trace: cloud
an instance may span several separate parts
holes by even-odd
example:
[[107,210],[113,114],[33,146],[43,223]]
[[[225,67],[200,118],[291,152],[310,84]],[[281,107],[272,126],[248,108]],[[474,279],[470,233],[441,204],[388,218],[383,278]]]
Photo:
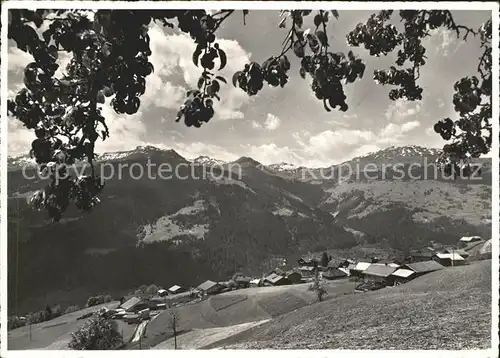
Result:
[[106,119],[106,123],[109,129],[110,137],[103,141],[98,140],[96,143],[96,152],[101,153],[131,149],[136,147],[145,145],[145,137],[147,133],[146,127],[142,120],[142,113],[140,109],[134,116],[129,116],[125,114],[118,115],[109,105],[103,105],[102,114]]
[[401,124],[390,123],[382,129],[379,136],[382,140],[387,141],[398,141],[402,135],[419,127],[421,123],[418,121],[412,121]]
[[451,56],[455,54],[459,49],[459,48],[465,44],[465,40],[457,38],[457,35],[455,31],[442,27],[439,28],[431,31],[430,30],[431,38],[429,47],[433,48],[436,52],[445,57]]
[[422,107],[420,102],[416,101],[408,101],[401,99],[395,101],[391,101],[385,112],[385,116],[388,121],[393,122],[402,122],[406,120],[410,117],[415,116],[421,112]]
[[254,120],[251,121],[252,128],[257,129],[261,129],[262,127],[262,125],[256,121]]
[[16,47],[14,42],[8,49],[8,61],[7,59],[8,66],[8,70],[9,74],[23,73],[24,69],[29,63],[33,62],[33,56],[21,50]]
[[281,122],[280,118],[276,116],[271,113],[267,113],[267,116],[263,124],[260,123],[254,120],[251,121],[252,128],[257,129],[261,129],[263,128],[268,131],[273,131],[279,128],[281,124]]
[[243,147],[247,155],[255,159],[265,165],[284,162],[296,165],[301,165],[309,161],[305,157],[301,155],[299,150],[291,148],[287,146],[281,147],[273,143],[258,146],[254,146],[248,145]]
[[8,121],[8,155],[13,157],[21,155],[27,155],[31,148],[31,144],[34,139],[36,139],[34,132],[25,128],[21,121],[15,118],[9,116],[7,119]]
[[[198,80],[202,72],[202,68],[195,66],[192,60],[192,54],[196,46],[191,37],[185,33],[166,34],[163,28],[157,25],[152,25],[149,32],[151,43],[152,54],[150,61],[156,70],[147,80],[147,91],[145,96],[151,96],[155,98],[154,102],[157,106],[175,109],[180,107],[185,99],[185,91],[190,88],[196,88]],[[215,101],[214,108],[216,112],[215,117],[223,120],[232,119],[240,119],[244,117],[241,107],[251,100],[246,93],[230,84],[233,73],[243,68],[245,63],[249,62],[251,54],[245,51],[237,41],[219,38],[217,41],[230,60],[222,71],[213,70],[213,72],[224,77],[230,83],[226,84],[221,83],[220,95],[221,101]],[[170,87],[164,88],[165,83],[169,83]],[[220,64],[216,61],[216,67]]]
[[264,127],[269,131],[273,131],[277,129],[280,126],[281,122],[280,118],[268,112],[267,117],[264,123]]

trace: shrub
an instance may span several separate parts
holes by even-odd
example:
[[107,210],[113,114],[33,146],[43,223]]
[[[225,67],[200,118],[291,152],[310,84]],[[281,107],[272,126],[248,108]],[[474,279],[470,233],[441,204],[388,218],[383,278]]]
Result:
[[64,314],[67,314],[81,310],[79,309],[81,308],[77,305],[74,305],[67,307],[65,311],[64,310]]
[[75,332],[71,334],[71,340],[68,344],[68,348],[76,350],[105,350],[116,349],[123,342],[123,338],[118,331],[117,324],[113,321],[109,321],[96,313],[89,321],[84,324]]
[[157,294],[158,290],[158,287],[156,285],[152,284],[153,285],[148,286],[146,290],[145,289],[145,293],[147,293],[147,294],[152,296]]
[[20,317],[16,316],[10,316],[12,317],[8,317],[7,325],[7,329],[10,330],[25,326],[26,324],[26,319],[21,319]]
[[88,298],[86,305],[86,307],[90,307],[105,303],[111,302],[112,301],[112,297],[109,295],[99,295],[97,296],[92,296]]
[[321,282],[319,275],[319,270],[316,269],[313,283],[308,287],[309,291],[313,291],[316,295],[319,301],[322,301],[323,297],[323,296],[327,294],[327,292],[325,288]]

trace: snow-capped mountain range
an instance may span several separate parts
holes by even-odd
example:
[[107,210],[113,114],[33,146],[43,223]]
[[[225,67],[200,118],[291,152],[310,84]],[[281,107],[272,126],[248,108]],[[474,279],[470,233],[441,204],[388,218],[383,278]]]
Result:
[[[160,149],[153,146],[139,146],[132,150],[112,152],[106,152],[97,156],[97,162],[129,160],[135,157],[149,157],[152,155],[158,155],[181,158],[196,165],[203,165],[207,166],[228,164],[228,162],[207,156],[200,156],[190,160],[185,159],[173,150]],[[442,151],[436,148],[427,148],[419,146],[407,146],[397,147],[393,146],[382,150],[364,155],[350,160],[351,161],[355,160],[386,161],[402,160],[417,157],[437,157]],[[36,165],[35,160],[28,155],[13,157],[8,157],[8,168],[10,169]],[[294,172],[303,167],[284,162],[264,166],[265,168],[275,172]],[[246,164],[244,163],[252,163],[261,166],[263,165],[252,158],[246,157],[242,157],[232,163]],[[314,170],[319,168],[310,168]]]

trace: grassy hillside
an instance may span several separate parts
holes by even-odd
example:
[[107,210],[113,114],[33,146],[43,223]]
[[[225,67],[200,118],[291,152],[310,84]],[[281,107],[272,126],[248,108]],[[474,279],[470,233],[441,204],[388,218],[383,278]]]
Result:
[[[115,308],[119,306],[119,302],[112,302],[87,308],[67,314],[62,315],[52,320],[32,325],[31,328],[28,326],[18,328],[8,332],[8,337],[7,344],[9,350],[40,349],[48,349],[49,346],[53,349],[67,349],[67,344],[71,338],[71,333],[75,331],[90,318],[78,320],[77,318],[91,312],[95,312],[102,307]],[[123,332],[124,336],[130,335],[130,332]]]
[[[180,330],[187,332],[192,330],[207,329],[230,326],[257,321],[272,319],[306,306],[316,301],[315,295],[308,290],[308,283],[299,285],[272,287],[252,288],[233,291],[212,297],[198,303],[182,306],[176,309],[180,316],[179,325]],[[169,328],[169,315],[168,310],[151,321],[147,328],[147,337],[144,343],[153,347],[171,337],[172,333]],[[353,292],[355,283],[349,281],[346,279],[325,283],[326,288],[329,294],[325,299],[333,299],[338,296]]]
[[372,292],[349,295],[320,303],[313,304],[213,345],[206,348],[249,349],[449,349],[455,350],[466,349],[485,349],[491,347],[491,260],[472,263],[468,266],[448,268],[418,278],[405,285]]

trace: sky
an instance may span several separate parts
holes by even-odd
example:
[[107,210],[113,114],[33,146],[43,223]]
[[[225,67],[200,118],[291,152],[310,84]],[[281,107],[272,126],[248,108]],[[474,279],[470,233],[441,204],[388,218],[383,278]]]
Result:
[[[186,127],[183,122],[175,122],[176,113],[184,101],[186,89],[194,88],[202,69],[194,66],[191,59],[195,45],[187,35],[155,25],[150,25],[150,32],[152,55],[150,59],[155,69],[154,73],[146,78],[147,85],[146,92],[141,98],[141,109],[134,115],[118,115],[110,108],[108,99],[102,110],[111,134],[107,140],[96,144],[97,153],[133,149],[138,146],[152,145],[160,148],[173,149],[190,160],[201,155],[229,161],[248,155],[264,164],[287,163],[312,167],[327,166],[392,146],[417,145],[428,147],[441,147],[444,143],[433,130],[434,123],[445,117],[456,118],[452,102],[453,84],[462,77],[475,74],[479,55],[479,40],[471,37],[465,42],[457,38],[456,33],[443,29],[435,30],[432,36],[425,39],[427,64],[421,68],[419,84],[424,90],[422,101],[389,100],[388,94],[391,88],[374,83],[372,78],[374,69],[386,69],[394,63],[397,51],[385,57],[370,57],[364,48],[349,48],[345,37],[359,22],[365,23],[372,11],[339,11],[339,20],[331,18],[329,24],[329,43],[334,53],[352,51],[366,63],[365,77],[344,87],[349,107],[347,113],[336,110],[327,113],[310,88],[311,78],[302,79],[298,74],[299,61],[292,52],[288,55],[292,65],[289,81],[285,88],[266,87],[256,96],[250,97],[230,83],[234,72],[242,69],[249,61],[262,62],[271,56],[281,53],[281,44],[289,28],[279,29],[279,11],[253,10],[247,15],[245,27],[240,10],[225,21],[217,33],[219,45],[227,53],[228,65],[220,72],[230,84],[222,86],[214,118],[200,128]],[[10,40],[8,52],[8,86],[10,99],[23,85],[23,68],[33,60],[30,55],[22,52]],[[9,157],[28,153],[35,134],[25,128],[18,120],[9,117],[8,132]],[[492,15],[486,11],[452,11],[456,22],[476,29]],[[62,66],[70,60],[66,56],[59,59]],[[311,27],[312,15],[302,27]]]

